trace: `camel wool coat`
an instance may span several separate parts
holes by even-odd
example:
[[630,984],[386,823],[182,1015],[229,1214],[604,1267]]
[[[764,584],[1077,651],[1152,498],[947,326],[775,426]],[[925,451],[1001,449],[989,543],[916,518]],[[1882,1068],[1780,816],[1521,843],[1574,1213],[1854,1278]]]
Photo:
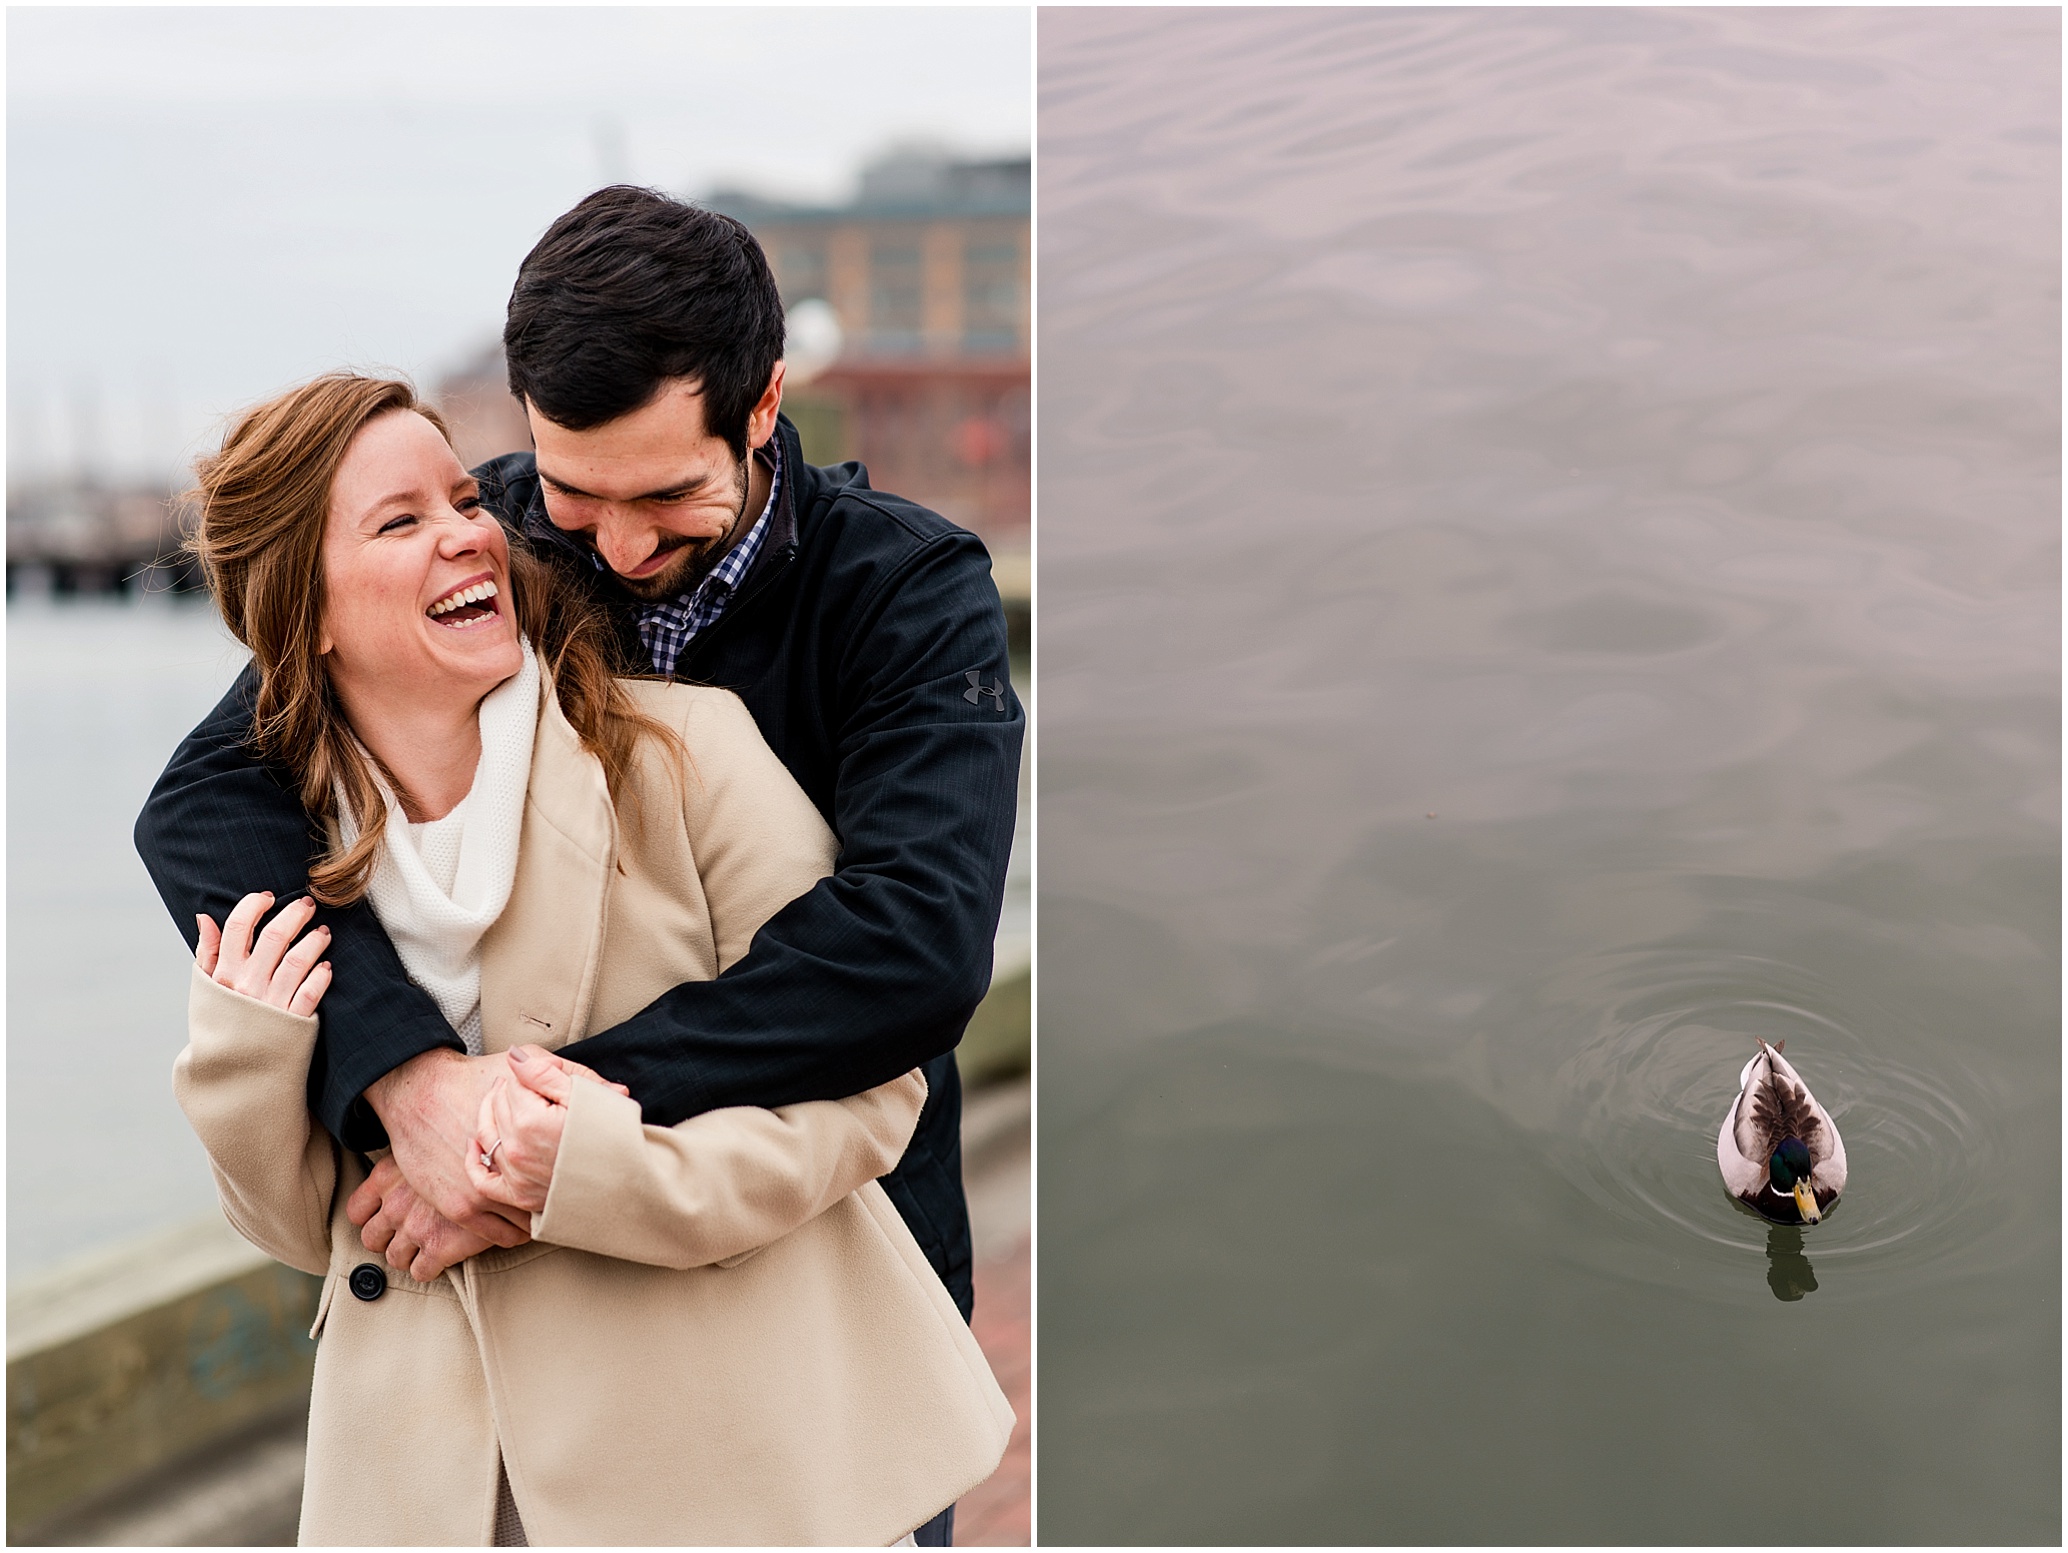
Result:
[[[880,1186],[914,1131],[926,1088],[917,1072],[847,1101],[713,1111],[669,1129],[643,1125],[636,1101],[577,1082],[547,1202],[525,1247],[489,1250],[426,1284],[385,1267],[386,1292],[365,1301],[348,1284],[354,1268],[373,1262],[343,1208],[367,1167],[312,1123],[305,1087],[318,1024],[224,988],[196,971],[190,991],[190,1042],[175,1063],[175,1094],[210,1154],[226,1216],[250,1241],[285,1263],[323,1276],[300,1539],[303,1544],[489,1544],[501,1461],[532,1544],[892,1544],[994,1471],[1014,1418],[967,1326]],[[602,774],[544,686],[514,888],[482,946],[482,1024],[488,1052],[530,1042],[553,1049],[625,1018],[681,981],[713,977],[743,955],[763,922],[833,868],[834,838],[734,696],[718,689],[626,681],[641,707],[681,734],[687,770],[648,737],[614,809]]]

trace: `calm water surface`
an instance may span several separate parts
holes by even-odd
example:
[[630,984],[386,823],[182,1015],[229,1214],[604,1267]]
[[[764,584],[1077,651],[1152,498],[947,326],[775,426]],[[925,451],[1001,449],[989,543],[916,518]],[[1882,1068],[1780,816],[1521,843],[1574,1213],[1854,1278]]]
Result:
[[7,622],[8,1274],[13,1280],[76,1254],[212,1211],[216,1199],[207,1159],[171,1098],[171,1066],[185,1039],[185,1002],[191,961],[131,844],[133,820],[174,748],[233,682],[246,657],[205,604],[157,598],[144,601],[9,599]]
[[[2057,1542],[2060,1534],[2059,577],[2059,23],[2057,11],[1061,11],[1041,16],[1041,1529],[1045,1541]],[[1824,1225],[1776,1232],[1723,1194],[1714,1139],[1756,1037],[1780,1040],[1846,1134],[1852,1184]]]

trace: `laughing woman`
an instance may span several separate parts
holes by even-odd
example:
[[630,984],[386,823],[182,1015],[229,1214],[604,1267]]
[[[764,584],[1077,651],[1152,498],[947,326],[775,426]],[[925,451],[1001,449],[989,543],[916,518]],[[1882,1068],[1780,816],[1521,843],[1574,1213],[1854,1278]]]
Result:
[[910,1139],[925,1093],[917,1072],[847,1101],[711,1112],[670,1129],[641,1125],[639,1104],[611,1085],[581,1081],[546,1052],[623,1019],[684,979],[715,976],[742,955],[763,921],[832,870],[834,839],[735,698],[721,690],[611,678],[597,621],[484,510],[440,423],[404,383],[342,375],[323,378],[245,414],[202,470],[196,549],[220,610],[258,669],[253,739],[330,826],[330,850],[311,868],[311,892],[333,904],[368,898],[408,967],[480,1062],[558,1071],[559,1085],[504,1081],[484,1108],[487,1159],[470,1167],[530,1223],[530,1243],[483,1253],[425,1283],[382,1268],[364,1252],[345,1203],[370,1168],[313,1123],[304,1092],[328,968],[310,901],[290,903],[254,933],[270,898],[248,897],[220,928],[204,919],[175,1091],[212,1159],[226,1215],[251,1242],[323,1279],[300,1540],[328,1544],[892,1543],[930,1519],[996,1467],[1013,1417],[958,1311],[878,1185]]

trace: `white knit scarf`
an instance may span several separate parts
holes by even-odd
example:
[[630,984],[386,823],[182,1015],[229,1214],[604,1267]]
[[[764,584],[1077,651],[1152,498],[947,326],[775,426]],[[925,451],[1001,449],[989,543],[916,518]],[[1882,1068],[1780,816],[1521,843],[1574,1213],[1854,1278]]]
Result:
[[[513,885],[539,709],[540,671],[530,643],[521,639],[523,667],[481,701],[478,716],[481,750],[472,786],[460,804],[440,820],[412,826],[376,768],[375,774],[390,814],[370,878],[368,898],[412,981],[429,993],[472,1055],[481,1055],[480,941],[507,904]],[[358,832],[340,793],[341,829],[348,847]]]

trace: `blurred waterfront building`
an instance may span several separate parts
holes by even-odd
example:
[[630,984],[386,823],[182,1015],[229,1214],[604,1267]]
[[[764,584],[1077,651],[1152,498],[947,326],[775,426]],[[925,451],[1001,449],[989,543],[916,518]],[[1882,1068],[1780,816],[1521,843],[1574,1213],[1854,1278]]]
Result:
[[[964,160],[938,153],[903,150],[865,166],[855,199],[838,207],[792,204],[740,191],[718,191],[701,202],[745,222],[768,253],[792,326],[784,408],[799,428],[807,458],[822,465],[860,459],[875,486],[921,502],[982,536],[996,553],[1024,552],[1030,527],[1030,159]],[[451,424],[461,457],[469,464],[530,445],[522,413],[508,392],[500,346],[495,344],[438,383],[434,396]]]
[[743,221],[764,245],[793,321],[811,303],[828,308],[838,325],[839,352],[829,365],[787,393],[789,411],[814,462],[858,458],[868,467],[873,484],[924,503],[984,537],[995,551],[1025,549],[1030,515],[1031,177],[1028,157],[968,161],[936,152],[906,150],[885,156],[864,167],[855,199],[841,206],[799,206],[735,191],[716,192],[705,202]]
[[855,200],[843,206],[800,206],[736,191],[716,192],[703,203],[745,222],[766,250],[788,308],[814,298],[831,304],[853,356],[878,361],[1025,361],[1029,351],[1031,313],[1029,303],[1030,159],[964,161],[935,153],[906,151],[883,157],[864,168]]

